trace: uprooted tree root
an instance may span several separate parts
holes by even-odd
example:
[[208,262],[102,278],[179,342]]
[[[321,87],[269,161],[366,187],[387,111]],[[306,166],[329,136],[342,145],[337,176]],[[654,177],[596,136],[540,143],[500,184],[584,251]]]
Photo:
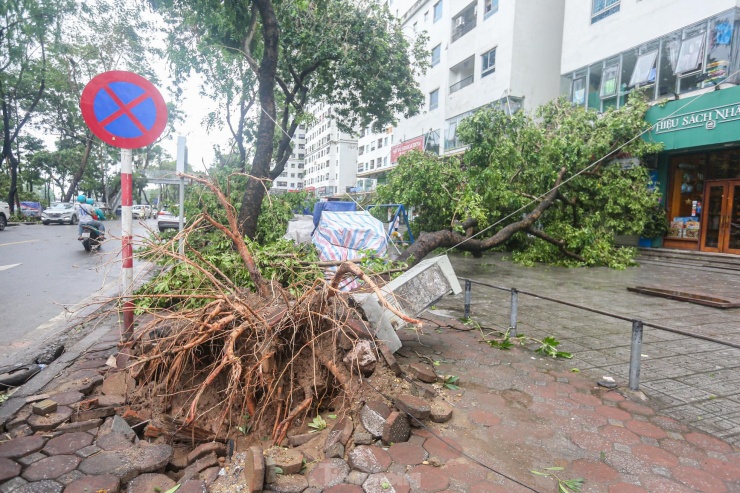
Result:
[[[296,298],[276,282],[267,282],[262,278],[246,243],[237,233],[235,211],[221,191],[212,183],[200,178],[189,176],[213,192],[226,210],[229,227],[220,224],[206,212],[183,234],[187,235],[204,223],[209,224],[227,236],[234,244],[256,288],[254,292],[241,289],[195,251],[180,256],[174,247],[177,237],[168,243],[150,245],[157,255],[165,255],[186,263],[201,274],[205,281],[191,297],[201,297],[208,302],[199,308],[174,311],[162,310],[149,312],[149,321],[140,326],[129,343],[131,358],[129,366],[150,399],[158,399],[166,410],[184,426],[206,426],[214,435],[224,437],[240,426],[244,432],[247,419],[251,429],[272,438],[273,443],[282,443],[295,420],[305,418],[311,411],[340,398],[350,403],[361,384],[360,374],[342,363],[345,351],[339,346],[340,338],[350,342],[358,339],[357,327],[362,315],[339,289],[340,283],[349,276],[363,279],[366,286],[381,295],[377,285],[354,263],[342,263],[331,280],[317,279]],[[409,323],[419,324],[386,303],[387,308]],[[182,292],[158,296],[184,297]]]

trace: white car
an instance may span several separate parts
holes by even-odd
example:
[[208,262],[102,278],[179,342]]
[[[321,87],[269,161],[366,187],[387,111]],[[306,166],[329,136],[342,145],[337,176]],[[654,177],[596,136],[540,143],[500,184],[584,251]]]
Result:
[[133,205],[132,208],[132,217],[135,219],[148,219],[152,217],[151,206],[147,205]]
[[8,203],[0,200],[0,232],[6,228],[10,215],[10,209]]
[[65,224],[66,223],[74,225],[78,223],[78,219],[76,205],[73,203],[66,203],[59,202],[51,204],[52,206],[44,210],[41,217],[43,225],[47,225],[53,222],[61,224]]
[[[168,229],[172,229],[179,230],[179,216],[175,216],[175,215],[168,211],[163,209],[158,214],[158,228],[161,233]],[[185,224],[187,220],[184,217],[183,223]]]

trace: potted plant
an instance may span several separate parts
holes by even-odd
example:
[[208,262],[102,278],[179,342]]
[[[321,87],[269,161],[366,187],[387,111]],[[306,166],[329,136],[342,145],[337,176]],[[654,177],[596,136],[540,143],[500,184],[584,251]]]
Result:
[[663,237],[668,233],[670,224],[669,223],[666,212],[662,207],[656,206],[651,209],[648,214],[648,218],[644,226],[640,236],[639,245],[641,247],[651,247],[654,239],[658,239]]

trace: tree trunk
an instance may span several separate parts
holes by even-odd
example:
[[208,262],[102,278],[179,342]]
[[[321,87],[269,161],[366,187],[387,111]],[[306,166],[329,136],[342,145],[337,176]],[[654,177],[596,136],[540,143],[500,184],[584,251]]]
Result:
[[254,238],[257,228],[258,217],[260,213],[263,199],[267,189],[272,158],[276,116],[275,97],[275,80],[279,51],[279,36],[277,20],[271,0],[254,0],[260,15],[262,23],[264,48],[258,74],[258,94],[261,112],[255,147],[255,155],[252,162],[251,176],[246,185],[238,218],[239,229],[241,234],[250,238]]
[[86,142],[85,151],[82,160],[78,169],[73,176],[70,186],[64,198],[64,202],[70,202],[72,198],[72,195],[77,188],[77,186],[81,180],[88,163],[93,145],[93,136],[88,132]]
[[[517,232],[528,230],[555,201],[558,195],[558,189],[567,170],[564,166],[559,172],[553,188],[547,193],[536,207],[521,220],[507,225],[492,236],[483,240],[472,238],[453,231],[446,230],[429,233],[422,233],[414,244],[401,254],[397,260],[408,262],[411,267],[425,258],[428,254],[437,248],[453,248],[464,251],[470,252],[474,255],[479,255],[484,251],[489,250],[506,242]],[[468,228],[473,226],[472,221],[468,220],[464,223]]]

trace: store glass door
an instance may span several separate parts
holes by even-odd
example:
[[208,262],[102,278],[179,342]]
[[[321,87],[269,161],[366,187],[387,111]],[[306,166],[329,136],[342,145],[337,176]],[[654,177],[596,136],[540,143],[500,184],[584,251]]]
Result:
[[740,254],[740,180],[708,182],[705,188],[705,204],[702,231],[702,251],[725,253]]

